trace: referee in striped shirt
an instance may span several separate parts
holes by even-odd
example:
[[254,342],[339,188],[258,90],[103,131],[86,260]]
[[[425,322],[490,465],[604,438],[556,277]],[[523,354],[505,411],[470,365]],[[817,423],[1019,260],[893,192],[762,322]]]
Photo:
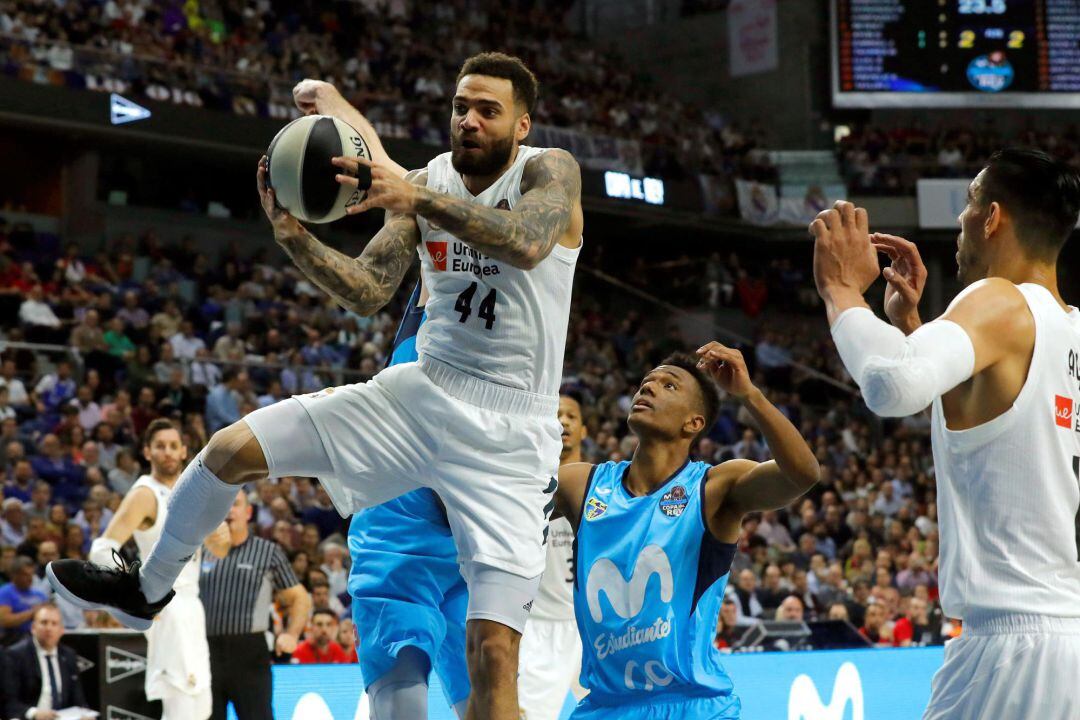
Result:
[[227,519],[232,545],[223,559],[204,563],[200,577],[200,594],[205,609],[207,634],[210,653],[213,702],[213,720],[226,720],[228,703],[232,701],[239,720],[272,720],[272,687],[270,655],[265,634],[269,626],[270,606],[275,592],[288,617],[288,628],[275,639],[276,654],[292,654],[307,624],[312,605],[311,597],[297,579],[282,548],[274,542],[250,535],[249,526],[252,510],[245,492],[241,490],[234,501]]

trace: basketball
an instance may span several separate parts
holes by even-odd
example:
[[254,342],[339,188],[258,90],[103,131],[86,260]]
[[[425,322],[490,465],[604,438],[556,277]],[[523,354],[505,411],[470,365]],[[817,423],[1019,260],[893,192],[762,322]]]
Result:
[[363,201],[370,178],[366,167],[361,166],[361,174],[368,174],[368,181],[361,180],[359,189],[343,186],[335,181],[335,175],[342,172],[331,163],[331,158],[340,156],[372,159],[367,143],[358,131],[343,121],[329,116],[309,115],[294,120],[281,129],[274,138],[266,151],[269,161],[268,183],[275,191],[277,203],[300,221],[314,223],[330,223],[346,215],[346,209]]

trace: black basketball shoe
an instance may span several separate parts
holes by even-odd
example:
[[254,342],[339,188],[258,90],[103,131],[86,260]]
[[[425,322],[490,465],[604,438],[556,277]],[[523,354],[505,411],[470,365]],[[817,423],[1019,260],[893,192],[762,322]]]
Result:
[[135,630],[145,631],[150,628],[154,617],[165,607],[175,594],[172,590],[158,602],[150,603],[142,593],[139,581],[139,561],[128,564],[120,553],[113,549],[114,568],[107,568],[88,561],[67,559],[50,562],[46,568],[46,574],[52,587],[61,597],[81,608],[89,610],[104,609],[124,625]]

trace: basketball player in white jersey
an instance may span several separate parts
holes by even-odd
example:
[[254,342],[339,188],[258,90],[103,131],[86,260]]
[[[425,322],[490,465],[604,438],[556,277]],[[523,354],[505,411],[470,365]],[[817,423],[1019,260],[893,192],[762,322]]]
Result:
[[[570,690],[579,701],[585,694],[578,681],[581,668],[582,645],[574,613],[573,588],[574,575],[573,558],[573,528],[565,517],[550,520],[547,541],[546,565],[541,584],[521,641],[519,660],[518,693],[523,720],[557,720]],[[560,466],[582,462],[581,445],[587,435],[587,429],[583,422],[580,400],[564,392],[560,398],[558,415],[562,428],[562,450]]]
[[[163,701],[162,720],[203,720],[212,714],[211,680],[204,611],[199,596],[199,554],[197,553],[176,578],[176,597],[161,611],[147,632],[147,666],[144,686],[147,699]],[[126,495],[102,536],[93,541],[89,557],[92,562],[108,567],[114,566],[113,555],[133,536],[141,557],[147,558],[164,525],[167,514],[167,500],[178,478],[187,454],[178,428],[169,420],[159,419],[149,424],[144,437],[143,453],[151,467],[150,474],[141,476]],[[227,526],[223,524],[206,539],[206,545],[218,558],[226,556],[229,547]]]
[[[226,516],[238,485],[265,477],[304,476],[320,478],[340,513],[345,515],[424,486],[436,491],[445,505],[469,592],[467,653],[472,689],[466,717],[514,720],[518,714],[516,683],[519,640],[544,567],[544,533],[553,503],[560,448],[557,408],[573,276],[583,232],[579,167],[566,151],[519,146],[529,133],[536,94],[536,78],[518,59],[487,52],[464,62],[451,106],[451,150],[403,179],[379,162],[370,167],[371,185],[359,211],[377,207],[387,210],[384,226],[355,260],[325,245],[276,204],[266,181],[266,159],[260,162],[257,185],[277,241],[307,277],[349,309],[370,316],[390,300],[417,253],[428,293],[427,320],[417,335],[418,361],[387,368],[371,381],[292,398],[259,410],[216,434],[179,479],[161,537],[142,569],[108,573],[77,561],[51,563],[47,572],[58,593],[84,607],[105,607],[131,627],[142,627],[169,600],[174,579],[205,537]],[[356,163],[337,158],[341,182],[355,184]]]
[[[1080,427],[1076,418],[1080,392],[1080,310],[1067,304],[1057,291],[1057,259],[1080,215],[1080,178],[1074,170],[1036,150],[1010,149],[995,154],[969,187],[967,204],[959,217],[958,274],[965,287],[940,318],[922,325],[916,309],[925,274],[913,245],[900,238],[869,233],[867,212],[844,201],[819,215],[809,228],[815,238],[814,272],[840,355],[871,410],[882,416],[901,417],[932,407],[932,437],[941,538],[940,593],[944,615],[963,619],[963,635],[946,646],[944,665],[935,676],[925,720],[1015,719],[1064,720],[1080,717],[1080,547]],[[885,300],[893,327],[876,318],[862,297],[879,273],[875,245],[894,259],[884,275],[890,286]]]

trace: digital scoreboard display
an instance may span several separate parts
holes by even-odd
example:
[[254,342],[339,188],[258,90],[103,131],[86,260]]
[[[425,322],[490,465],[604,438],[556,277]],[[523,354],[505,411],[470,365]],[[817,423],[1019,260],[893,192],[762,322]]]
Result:
[[839,108],[906,107],[1029,107],[1080,108],[1080,0],[831,0],[832,70],[833,102]]

